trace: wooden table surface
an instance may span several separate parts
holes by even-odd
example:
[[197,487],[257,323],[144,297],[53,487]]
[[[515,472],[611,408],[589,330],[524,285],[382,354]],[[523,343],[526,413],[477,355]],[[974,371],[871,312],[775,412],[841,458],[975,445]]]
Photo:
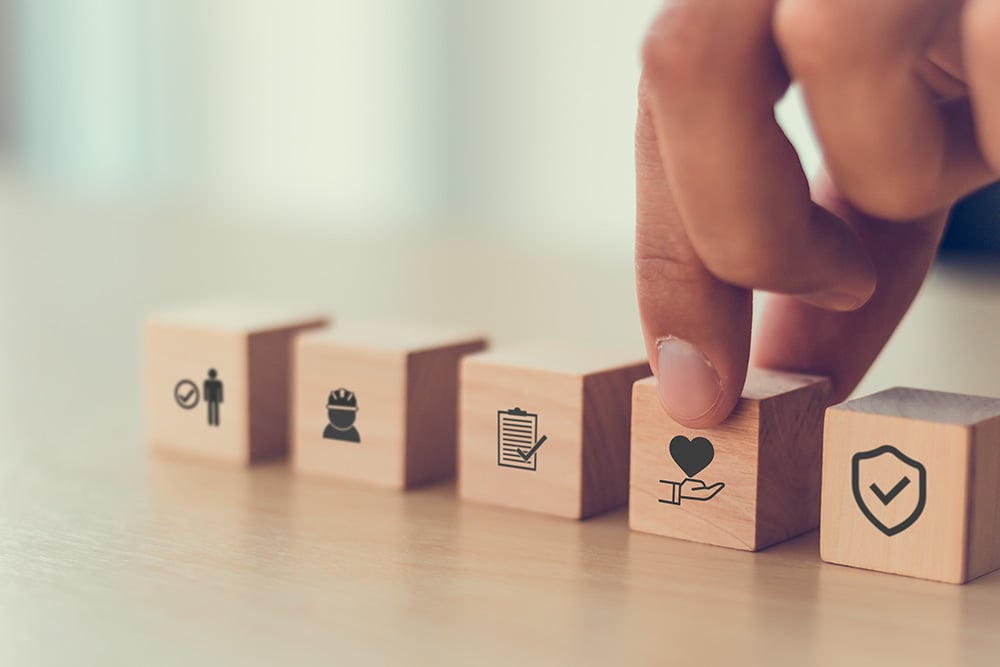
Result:
[[[299,260],[284,273],[273,270],[292,248],[271,237],[245,233],[206,271],[207,251],[199,251],[157,227],[129,229],[113,243],[85,243],[107,223],[95,227],[22,225],[13,243],[0,247],[0,665],[71,664],[279,664],[531,664],[996,665],[1000,660],[1000,572],[957,587],[820,563],[815,532],[756,555],[629,532],[624,509],[580,523],[457,502],[452,484],[405,494],[297,477],[281,465],[242,470],[149,458],[142,435],[138,333],[142,313],[160,303],[197,294],[210,274],[222,293],[282,294],[275,280],[325,293],[348,315],[396,309],[437,314],[443,300],[508,341],[519,334],[514,324],[489,318],[508,296],[500,282],[487,286],[490,304],[462,292],[440,299],[458,266],[485,280],[495,243],[483,247],[484,267],[467,251],[450,263],[454,247],[427,242],[428,257],[410,259],[412,246],[397,253],[412,284],[391,289],[356,259],[352,281],[321,280],[331,268],[315,242],[298,244]],[[996,343],[1000,281],[942,269],[867,384],[872,389],[896,383],[999,394]],[[530,323],[561,308],[549,329],[608,339],[614,329],[637,341],[629,261],[549,258],[535,273],[516,279],[515,292],[532,281],[564,282],[538,291]],[[566,294],[567,283],[605,304],[598,313]],[[387,289],[368,289],[363,299],[349,288],[369,279]],[[225,231],[207,226],[204,233],[219,241]],[[381,246],[358,241],[361,256]]]
[[282,465],[244,471],[146,458],[137,447],[129,457],[3,460],[0,583],[3,609],[0,664],[278,664],[573,664],[578,665],[712,663],[786,665],[995,664],[1000,656],[1000,574],[960,587],[857,570],[821,563],[816,532],[756,555],[629,532],[624,509],[581,523],[457,502],[452,484],[404,494],[298,478]]

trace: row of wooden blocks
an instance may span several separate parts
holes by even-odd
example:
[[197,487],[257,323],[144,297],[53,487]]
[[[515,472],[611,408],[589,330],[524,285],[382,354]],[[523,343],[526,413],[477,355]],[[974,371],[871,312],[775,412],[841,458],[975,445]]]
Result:
[[146,387],[149,436],[155,450],[241,464],[287,457],[301,473],[405,489],[458,476],[461,498],[579,520],[627,504],[630,526],[636,530],[755,552],[820,526],[821,558],[836,563],[960,584],[1000,567],[1000,400],[909,389],[893,389],[828,408],[829,382],[818,377],[752,369],[735,413],[717,428],[695,433],[673,421],[659,405],[654,378],[642,356],[537,345],[489,351],[482,335],[406,327],[331,327],[327,316],[217,305],[161,313],[146,321]]

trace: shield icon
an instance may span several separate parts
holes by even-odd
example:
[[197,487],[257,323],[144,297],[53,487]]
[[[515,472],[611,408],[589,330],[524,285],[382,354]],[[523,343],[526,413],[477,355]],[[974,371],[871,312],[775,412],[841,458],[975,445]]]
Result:
[[852,489],[857,505],[866,518],[885,535],[893,536],[907,529],[919,518],[926,504],[926,470],[923,464],[905,455],[893,446],[886,444],[869,451],[856,453],[852,458]]

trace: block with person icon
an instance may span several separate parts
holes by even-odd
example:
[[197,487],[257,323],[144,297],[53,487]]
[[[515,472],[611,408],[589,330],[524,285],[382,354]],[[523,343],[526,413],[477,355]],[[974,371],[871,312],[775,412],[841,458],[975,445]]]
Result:
[[328,323],[329,317],[312,311],[246,303],[215,303],[163,310],[150,316],[145,323],[147,429],[154,451],[236,464],[244,464],[286,456],[291,342],[299,332]]

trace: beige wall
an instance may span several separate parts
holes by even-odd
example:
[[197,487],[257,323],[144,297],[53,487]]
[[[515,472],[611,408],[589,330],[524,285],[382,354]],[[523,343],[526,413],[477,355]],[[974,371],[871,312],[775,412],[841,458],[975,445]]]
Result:
[[[291,0],[8,0],[18,9],[13,26],[19,37],[13,103],[19,129],[18,149],[8,158],[58,198],[69,192],[179,202],[231,218],[263,220],[325,232],[414,229],[438,225],[499,227],[542,243],[628,254],[633,210],[632,140],[639,43],[659,0],[573,2],[569,0],[373,0],[366,2]],[[811,168],[818,158],[794,101],[781,113]]]

